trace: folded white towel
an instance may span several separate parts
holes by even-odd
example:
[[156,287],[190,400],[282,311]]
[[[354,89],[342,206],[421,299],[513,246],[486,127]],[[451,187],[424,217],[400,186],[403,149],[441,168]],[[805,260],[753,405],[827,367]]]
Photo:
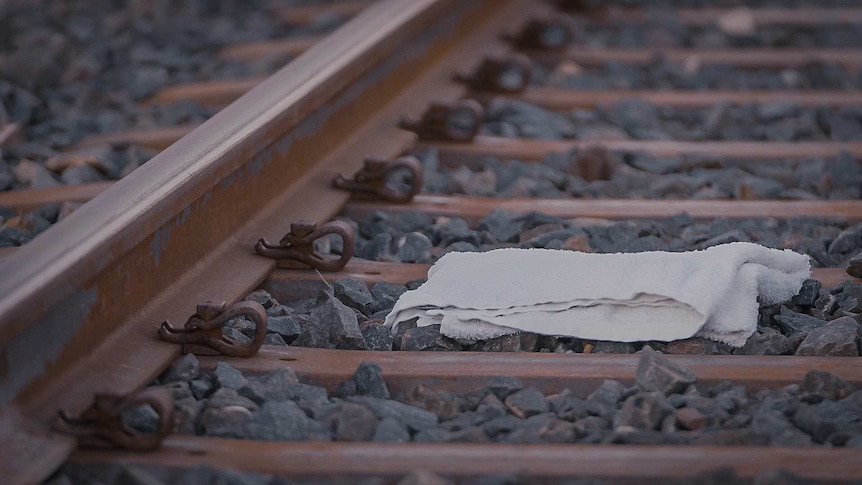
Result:
[[501,249],[483,253],[448,253],[429,270],[427,283],[401,296],[385,321],[395,333],[399,323],[418,317],[418,326],[440,324],[443,335],[466,340],[487,339],[521,331],[598,340],[621,341],[668,341],[699,336],[741,347],[756,328],[759,303],[772,304],[787,300],[798,292],[804,280],[810,276],[810,264],[807,256],[788,250],[771,249],[751,243],[738,242],[712,247],[705,250],[679,253],[665,252],[598,254],[542,249]]

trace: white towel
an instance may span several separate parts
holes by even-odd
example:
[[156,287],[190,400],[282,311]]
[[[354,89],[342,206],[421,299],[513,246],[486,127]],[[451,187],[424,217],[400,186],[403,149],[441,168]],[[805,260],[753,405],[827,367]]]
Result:
[[698,336],[720,341],[739,348],[756,329],[759,303],[770,304],[785,301],[797,293],[810,272],[809,257],[787,250],[770,249],[751,243],[736,242],[691,252],[658,252],[597,254],[545,249],[501,249],[483,253],[448,253],[429,270],[427,283],[401,296],[385,320],[395,334],[400,323],[418,317],[418,326],[441,324],[441,332],[450,337],[469,340],[487,339],[522,331],[597,340],[622,341],[668,341]]

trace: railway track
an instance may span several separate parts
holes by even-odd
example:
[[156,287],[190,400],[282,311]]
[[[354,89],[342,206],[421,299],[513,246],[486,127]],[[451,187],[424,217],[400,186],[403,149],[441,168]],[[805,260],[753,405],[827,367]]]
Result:
[[[566,41],[560,48],[541,51],[524,27],[532,17],[558,18],[554,5],[523,1],[384,0],[344,4],[345,13],[362,12],[330,36],[303,41],[273,42],[226,49],[229,56],[254,56],[269,50],[302,54],[272,77],[162,91],[156,99],[194,98],[222,109],[201,125],[100,135],[99,143],[136,141],[164,151],[120,181],[0,194],[0,204],[24,211],[62,200],[87,202],[63,221],[0,260],[0,337],[2,341],[2,470],[12,483],[43,481],[65,462],[64,470],[120,464],[188,471],[200,465],[316,481],[377,479],[393,483],[421,469],[461,483],[492,474],[513,474],[529,484],[577,476],[622,481],[665,481],[728,468],[743,482],[780,468],[809,480],[840,483],[862,480],[857,449],[820,437],[831,446],[677,446],[648,444],[398,443],[255,441],[171,433],[154,452],[88,449],[67,433],[56,432],[58,411],[81,417],[100,393],[134,396],[191,348],[159,339],[162,321],[179,327],[205,301],[239,302],[259,287],[289,306],[345,279],[402,284],[421,279],[445,247],[431,247],[408,263],[354,258],[340,271],[283,268],[292,264],[259,255],[262,240],[279,241],[299,220],[323,223],[338,218],[358,228],[357,255],[370,255],[362,230],[374,221],[429,215],[463,219],[472,228],[499,208],[513,214],[543,213],[531,236],[591,223],[609,226],[689,214],[691,231],[714,222],[772,218],[775,228],[799,216],[807,216],[830,243],[862,220],[862,202],[841,192],[843,178],[853,181],[851,172],[833,172],[844,156],[862,157],[862,137],[798,134],[788,140],[698,136],[693,139],[608,135],[615,126],[584,136],[528,136],[509,118],[492,118],[494,103],[526,103],[545,109],[546,116],[580,110],[594,118],[572,129],[588,129],[597,120],[612,125],[598,110],[609,103],[638,99],[666,110],[712,109],[716,104],[794,105],[806,109],[859,105],[858,56],[853,47],[786,49],[768,46],[713,49],[589,47]],[[441,168],[485,173],[483,157],[516,158],[536,167],[552,153],[581,153],[595,146],[605,147],[600,163],[576,155],[583,180],[612,183],[607,171],[626,172],[604,158],[609,152],[645,154],[659,160],[674,158],[748,167],[789,159],[823,158],[819,170],[833,175],[818,198],[761,197],[754,181],[716,201],[679,196],[656,200],[601,196],[540,198],[526,189],[517,198],[480,197],[466,189],[444,194],[424,192],[412,197],[390,179],[390,200],[360,200],[333,183],[334,176],[355,174],[371,158],[390,161],[411,153],[426,161],[432,152]],[[378,364],[391,395],[409,395],[416,386],[467,394],[497,375],[511,376],[551,397],[565,389],[585,399],[608,378],[631,387],[643,355],[593,354],[598,342],[555,340],[550,352],[386,352],[265,345],[252,357],[201,356],[200,367],[210,377],[225,363],[251,377],[291,367],[301,381],[336,393],[364,361]],[[605,61],[648,69],[659,60],[682,63],[690,72],[712,64],[787,72],[818,73],[817,68],[845,69],[832,85],[789,83],[790,89],[664,89],[634,77],[629,88],[566,89],[579,73],[601,80]],[[667,360],[692,371],[704,395],[726,379],[766,393],[802,383],[810,371],[825,371],[858,388],[862,381],[857,332],[855,357],[775,355],[667,355]],[[739,24],[819,27],[859,23],[859,8],[683,9],[663,13],[688,26]],[[841,257],[810,253],[819,264],[812,274],[825,288],[861,284],[849,276],[858,247]],[[569,12],[578,21],[601,27],[635,24],[660,13],[650,10],[612,8]],[[479,100],[486,110],[475,119],[476,103],[454,105],[462,110],[429,127],[415,125],[434,103],[450,104],[470,97]],[[521,90],[521,62],[485,65],[485,74],[476,70],[485,60],[519,53],[530,55],[535,79]],[[133,403],[147,402],[160,411],[172,407],[146,395]],[[148,447],[147,437],[127,440],[131,448]],[[445,478],[413,475],[416,484]],[[846,306],[846,318],[859,318],[854,306]],[[197,310],[204,317],[219,311],[204,307]],[[514,245],[531,240],[515,234]]]

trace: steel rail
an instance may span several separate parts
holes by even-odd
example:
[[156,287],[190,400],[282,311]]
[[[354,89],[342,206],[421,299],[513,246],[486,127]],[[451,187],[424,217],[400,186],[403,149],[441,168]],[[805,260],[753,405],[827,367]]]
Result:
[[[0,286],[0,344],[6,360],[0,395],[5,415],[23,414],[9,432],[17,438],[2,445],[9,453],[0,453],[0,470],[14,480],[35,481],[49,473],[72,444],[40,441],[47,421],[61,408],[73,414],[82,412],[97,391],[129,392],[150,381],[179,354],[178,347],[156,340],[155,328],[161,320],[184,321],[197,303],[211,299],[236,300],[258,285],[275,266],[275,262],[255,255],[252,249],[258,237],[281,238],[292,220],[328,220],[349,197],[329,184],[334,174],[355,172],[365,156],[394,157],[411,147],[415,135],[396,128],[401,115],[418,116],[430,101],[453,100],[465,94],[465,87],[447,82],[454,68],[478,62],[499,42],[498,33],[510,27],[512,15],[526,7],[527,1],[384,0],[371,7],[230,106],[5,261]],[[21,462],[11,450],[29,447],[41,461]]]

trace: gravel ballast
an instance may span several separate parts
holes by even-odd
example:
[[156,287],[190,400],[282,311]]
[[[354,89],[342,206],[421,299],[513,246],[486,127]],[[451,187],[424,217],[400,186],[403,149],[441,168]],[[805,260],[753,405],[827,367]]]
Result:
[[808,107],[789,102],[736,104],[723,102],[700,108],[681,108],[651,103],[640,98],[634,98],[590,109],[580,108],[569,111],[553,112],[524,101],[496,98],[487,103],[482,133],[488,135],[548,139],[615,140],[627,139],[697,141],[709,140],[724,141],[766,141],[779,142],[802,141],[855,141],[862,137],[862,108],[850,106],[830,106]]
[[[862,447],[862,390],[824,371],[811,371],[798,383],[782,388],[749,392],[744,386],[727,381],[708,388],[697,385],[697,375],[665,358],[661,353],[646,345],[641,351],[634,385],[629,387],[615,380],[607,380],[585,397],[564,388],[548,395],[517,378],[502,376],[489,379],[484,387],[458,394],[419,384],[402,394],[391,394],[379,365],[365,362],[331,394],[326,389],[300,382],[294,371],[287,366],[263,375],[245,375],[221,361],[215,370],[201,370],[194,376],[171,369],[157,383],[170,391],[181,416],[179,432],[216,437],[278,441],[460,442],[714,445]],[[195,394],[191,384],[202,381],[210,383],[209,391]],[[187,368],[195,356],[187,355],[174,365]],[[225,382],[218,376],[227,372],[242,379]],[[136,422],[143,425],[147,420],[139,417]]]
[[423,191],[427,193],[487,197],[526,198],[591,198],[698,199],[778,199],[782,200],[857,199],[862,197],[862,159],[845,153],[833,158],[794,159],[752,162],[724,157],[696,155],[676,156],[657,156],[643,152],[612,152],[601,148],[575,149],[565,152],[551,152],[540,161],[525,161],[486,156],[466,164],[450,165],[440,160],[436,148],[416,153],[423,165]]

